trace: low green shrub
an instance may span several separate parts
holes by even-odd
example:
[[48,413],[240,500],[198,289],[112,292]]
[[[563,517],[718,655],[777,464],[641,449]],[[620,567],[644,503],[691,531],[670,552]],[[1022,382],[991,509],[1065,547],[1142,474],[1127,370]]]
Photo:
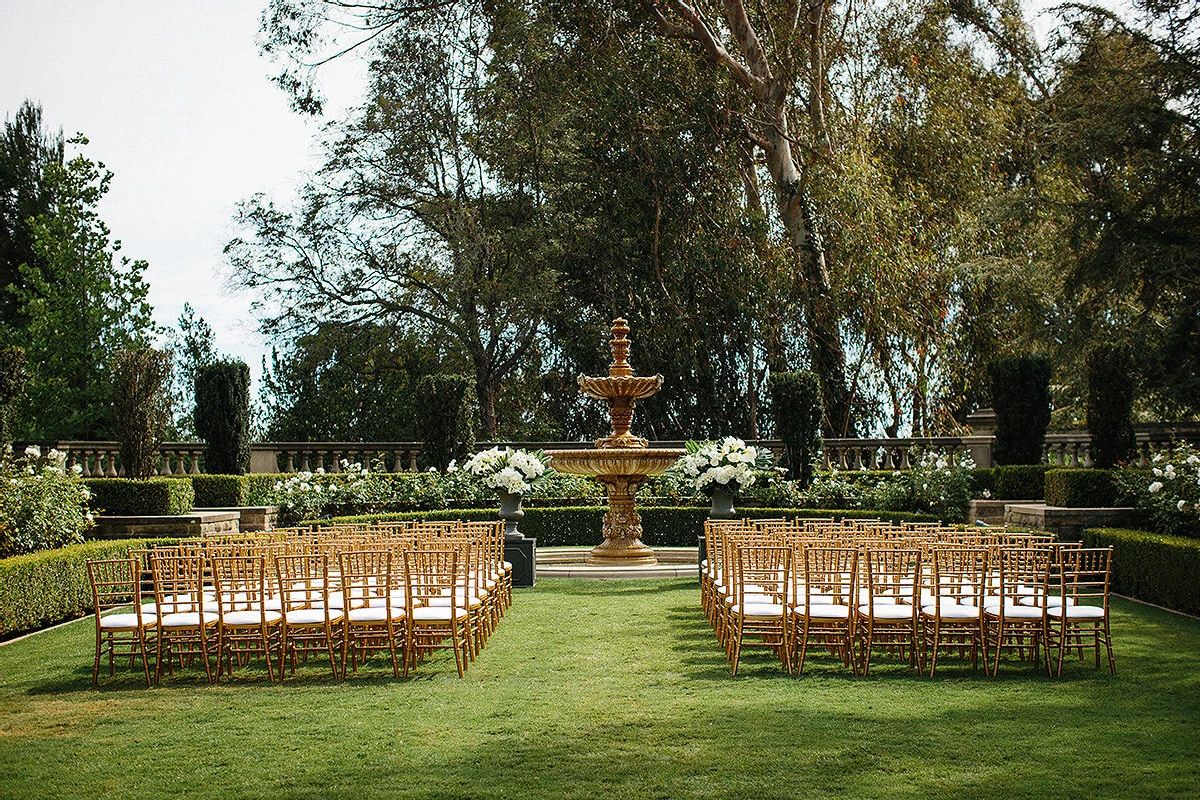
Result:
[[131,549],[137,549],[168,540],[122,540],[89,542],[0,560],[0,637],[8,637],[41,628],[90,613],[93,608],[87,561],[124,557]]
[[1044,499],[1045,485],[1044,476],[1047,471],[1059,468],[1049,464],[1039,464],[1035,465],[1005,465],[992,468],[994,487],[993,493],[996,499],[1011,500],[1040,500]]
[[978,468],[972,471],[971,479],[973,492],[975,497],[991,498],[995,496],[996,489],[995,476],[992,468]]
[[1112,591],[1189,614],[1200,615],[1200,541],[1179,537],[1162,536],[1142,531],[1123,529],[1089,529],[1084,532],[1083,541],[1085,547],[1113,547]]
[[[536,538],[539,546],[592,546],[602,541],[602,519],[605,509],[602,505],[577,507],[525,508],[525,515],[519,524],[519,530],[527,537]],[[639,509],[645,534],[642,541],[655,547],[688,547],[696,545],[709,511],[706,507],[647,507]],[[826,510],[785,508],[747,508],[738,510],[738,516],[744,518],[879,519],[895,523],[907,521],[936,521],[933,515],[893,512],[853,510]],[[460,519],[489,521],[497,519],[497,508],[454,509],[340,517],[309,522],[322,523],[357,523],[413,519],[424,520]]]
[[1045,502],[1049,506],[1080,508],[1110,507],[1114,505],[1117,494],[1114,483],[1114,471],[1102,469],[1054,469],[1045,472]]
[[92,494],[91,507],[105,514],[132,516],[188,514],[194,506],[195,493],[191,481],[184,478],[155,477],[141,480],[134,480],[119,478],[93,478],[84,480]]
[[247,506],[250,493],[250,482],[247,475],[194,475],[189,477],[195,493],[194,506],[201,508],[222,508]]

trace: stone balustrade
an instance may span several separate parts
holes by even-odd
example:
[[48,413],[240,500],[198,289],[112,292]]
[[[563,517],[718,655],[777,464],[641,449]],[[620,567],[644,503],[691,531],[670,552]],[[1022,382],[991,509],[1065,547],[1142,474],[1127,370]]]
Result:
[[[416,471],[422,442],[263,442],[252,444],[250,472],[269,473],[324,470],[328,472],[339,472],[341,460],[379,466],[390,472]],[[939,437],[825,439],[821,466],[843,470],[905,470],[912,465],[914,451],[934,449],[946,451],[954,461],[969,455],[977,467],[992,467],[993,434]],[[85,477],[116,477],[124,474],[117,442],[61,441],[37,443],[45,448],[54,447],[67,454],[69,464],[79,464]],[[1051,432],[1045,437],[1044,462],[1064,466],[1092,466],[1087,431]],[[1139,466],[1148,464],[1151,450],[1180,439],[1200,444],[1200,424],[1189,423],[1173,425],[1155,424],[1136,426]],[[204,442],[169,442],[162,444],[158,473],[165,476],[204,473]],[[477,451],[497,446],[549,451],[593,446],[589,442],[478,442]],[[778,458],[783,451],[782,442],[775,440],[751,440],[747,443],[771,448]],[[652,441],[651,447],[683,448],[684,441]]]

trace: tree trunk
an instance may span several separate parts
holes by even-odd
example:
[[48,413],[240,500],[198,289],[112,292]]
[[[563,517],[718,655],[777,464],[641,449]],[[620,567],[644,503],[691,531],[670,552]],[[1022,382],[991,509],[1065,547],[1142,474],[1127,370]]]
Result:
[[497,434],[497,424],[495,408],[495,401],[497,390],[497,382],[488,364],[482,359],[476,358],[476,372],[475,385],[479,410],[481,438],[487,441],[495,441]]

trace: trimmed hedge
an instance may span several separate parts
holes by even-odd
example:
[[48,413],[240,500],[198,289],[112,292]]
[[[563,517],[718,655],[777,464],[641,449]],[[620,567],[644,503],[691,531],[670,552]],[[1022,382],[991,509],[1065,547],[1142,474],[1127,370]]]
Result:
[[1043,500],[1045,490],[1045,473],[1058,467],[1044,464],[1034,465],[1009,465],[992,467],[994,487],[993,494],[996,499],[1009,500]]
[[1083,535],[1084,547],[1113,547],[1113,566],[1112,591],[1189,614],[1200,615],[1200,541],[1179,537],[1168,537],[1137,530],[1100,528],[1086,530]]
[[87,561],[124,557],[131,549],[139,549],[153,543],[165,543],[170,540],[141,540],[97,541],[0,560],[0,637],[6,638],[92,613],[92,596]]
[[156,477],[140,480],[118,478],[85,478],[85,483],[92,493],[90,504],[92,508],[107,514],[133,516],[156,515],[177,515],[190,513],[194,505],[195,492],[191,481],[183,478]]
[[[592,546],[602,541],[602,518],[606,509],[602,505],[548,508],[524,508],[525,515],[519,524],[520,531],[527,537],[536,538],[539,546]],[[645,534],[643,541],[654,547],[693,547],[703,532],[704,521],[708,518],[709,507],[639,507]],[[788,518],[879,519],[891,522],[918,521],[937,521],[936,516],[916,513],[854,510],[830,510],[763,508],[738,509],[738,516],[745,518]],[[439,520],[452,519],[493,521],[497,519],[497,508],[409,512],[342,517],[336,517],[329,520],[310,520],[304,524],[339,523],[358,523],[414,519],[423,520]]]
[[205,475],[188,476],[195,492],[194,506],[201,508],[220,508],[239,507],[249,505],[250,483],[247,475]]
[[1048,506],[1079,508],[1111,507],[1115,505],[1117,491],[1114,482],[1114,471],[1102,469],[1053,469],[1045,472],[1045,501]]
[[975,496],[982,496],[986,490],[992,497],[996,497],[996,485],[995,476],[992,468],[977,468],[972,471],[972,486]]

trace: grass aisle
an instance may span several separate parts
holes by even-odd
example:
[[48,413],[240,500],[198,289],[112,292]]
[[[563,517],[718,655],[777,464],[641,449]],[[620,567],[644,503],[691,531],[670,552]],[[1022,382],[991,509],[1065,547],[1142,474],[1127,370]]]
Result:
[[698,591],[691,581],[602,582],[545,579],[534,590],[519,590],[516,604],[467,676],[459,681],[449,654],[441,652],[406,681],[395,681],[381,660],[350,680],[335,683],[314,666],[275,686],[256,668],[241,670],[234,680],[210,687],[193,671],[148,691],[132,673],[90,688],[92,625],[84,621],[0,648],[0,797],[542,797],[669,798],[692,797],[1190,797],[1200,784],[1200,622],[1120,601],[1114,614],[1118,677],[1072,662],[1061,679],[1049,680],[1012,665],[996,680],[952,664],[934,680],[919,678],[880,657],[869,679],[853,679],[822,657],[812,658],[802,678],[788,677],[766,653],[749,653],[735,680],[698,610]]

